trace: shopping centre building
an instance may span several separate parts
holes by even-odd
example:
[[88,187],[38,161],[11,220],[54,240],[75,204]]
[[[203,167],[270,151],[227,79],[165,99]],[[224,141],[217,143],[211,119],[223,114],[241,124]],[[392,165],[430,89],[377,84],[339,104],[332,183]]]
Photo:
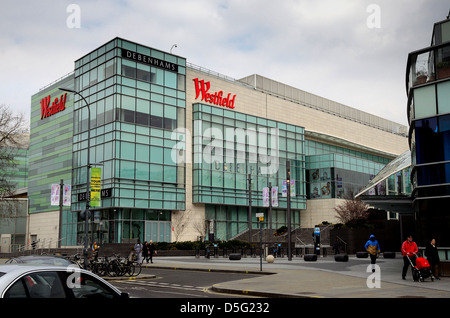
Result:
[[[79,214],[86,206],[86,189],[89,171],[100,171],[100,179],[91,188],[90,204],[92,213],[89,231],[90,239],[110,243],[122,243],[134,240],[173,241],[196,240],[201,237],[218,240],[228,240],[259,227],[257,214],[264,213],[263,228],[277,229],[287,225],[288,209],[292,228],[310,228],[323,222],[338,223],[334,209],[346,198],[358,193],[385,165],[408,149],[407,127],[388,120],[255,74],[239,80],[190,64],[185,58],[120,38],[116,38],[75,61],[74,71],[32,95],[28,190],[30,216],[28,233],[31,240],[62,237],[62,246],[82,245],[85,228]],[[71,190],[60,210],[51,185],[65,184],[64,191]],[[270,200],[272,206],[270,216],[267,204]]]

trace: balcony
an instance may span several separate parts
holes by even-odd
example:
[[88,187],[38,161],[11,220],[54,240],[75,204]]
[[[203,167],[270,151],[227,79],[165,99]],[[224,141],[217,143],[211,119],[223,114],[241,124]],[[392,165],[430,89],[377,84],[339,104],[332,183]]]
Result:
[[450,77],[450,20],[448,19],[434,24],[432,40],[430,47],[413,52],[409,54],[408,58],[406,76],[406,83],[407,95],[409,96],[408,107],[408,115],[410,118],[409,111],[412,97],[411,88],[446,79]]
[[406,78],[407,95],[410,96],[411,88],[419,86],[427,83],[445,79],[450,77],[450,43],[447,43],[413,52],[409,54],[408,59]]

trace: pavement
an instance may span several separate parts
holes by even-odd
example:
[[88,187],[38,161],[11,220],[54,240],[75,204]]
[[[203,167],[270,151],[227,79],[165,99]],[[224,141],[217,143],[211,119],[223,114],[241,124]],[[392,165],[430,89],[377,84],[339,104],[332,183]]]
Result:
[[[179,270],[213,271],[255,274],[246,279],[219,283],[212,286],[212,290],[219,293],[223,293],[225,298],[228,294],[275,298],[450,298],[450,277],[443,277],[439,280],[432,281],[429,277],[423,282],[416,282],[412,280],[411,268],[409,268],[406,280],[402,280],[401,275],[403,264],[402,256],[398,255],[394,258],[378,258],[375,274],[371,271],[370,258],[358,258],[354,255],[349,255],[348,262],[337,262],[332,254],[328,256],[319,256],[317,261],[306,261],[300,256],[293,256],[290,261],[287,257],[275,258],[273,264],[257,257],[246,257],[239,260],[232,260],[223,257],[211,258],[189,256],[183,257],[153,257],[153,264],[143,264],[147,269],[156,268]],[[131,278],[125,277],[121,279],[151,279],[156,276],[151,274],[142,274]]]
[[442,277],[438,280],[431,281],[430,277],[421,282],[415,282],[412,278],[410,267],[405,281],[401,277],[403,262],[401,255],[391,258],[378,258],[375,274],[373,273],[369,258],[358,258],[354,255],[350,255],[347,262],[336,262],[333,254],[325,257],[319,256],[317,261],[305,261],[303,257],[293,256],[290,261],[287,257],[277,258],[271,264],[264,259],[249,257],[238,260],[230,260],[221,256],[217,258],[193,257],[153,257],[153,264],[142,264],[148,268],[163,268],[177,270],[193,270],[231,272],[258,274],[258,276],[240,280],[219,283],[212,286],[213,291],[227,294],[256,296],[274,298],[450,298],[450,277]]

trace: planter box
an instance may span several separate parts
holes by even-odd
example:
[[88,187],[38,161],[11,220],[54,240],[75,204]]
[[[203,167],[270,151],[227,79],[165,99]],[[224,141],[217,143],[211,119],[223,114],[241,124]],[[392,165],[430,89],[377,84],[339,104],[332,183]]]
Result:
[[338,254],[336,255],[335,256],[335,261],[338,262],[348,262],[349,258],[347,254]]
[[361,252],[357,252],[356,255],[357,258],[368,258],[368,252],[360,251]]
[[315,254],[305,254],[304,257],[304,261],[317,261],[317,255]]
[[450,77],[450,67],[445,67],[447,68],[437,68],[437,78],[440,79]]

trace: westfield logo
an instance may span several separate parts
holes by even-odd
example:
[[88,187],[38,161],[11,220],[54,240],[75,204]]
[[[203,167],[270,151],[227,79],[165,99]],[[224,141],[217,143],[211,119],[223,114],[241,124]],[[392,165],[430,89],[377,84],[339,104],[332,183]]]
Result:
[[51,101],[51,96],[44,97],[41,101],[41,120],[48,117],[53,115],[61,111],[65,110],[65,105],[67,93],[66,93],[60,96],[60,98],[56,97],[51,106],[49,106]]
[[200,80],[197,78],[193,79],[195,86],[196,95],[195,99],[197,99],[201,96],[201,100],[212,104],[229,108],[234,109],[235,99],[236,95],[231,96],[230,92],[225,98],[223,91],[212,93],[208,93],[210,86],[210,82],[205,82],[204,80]]

